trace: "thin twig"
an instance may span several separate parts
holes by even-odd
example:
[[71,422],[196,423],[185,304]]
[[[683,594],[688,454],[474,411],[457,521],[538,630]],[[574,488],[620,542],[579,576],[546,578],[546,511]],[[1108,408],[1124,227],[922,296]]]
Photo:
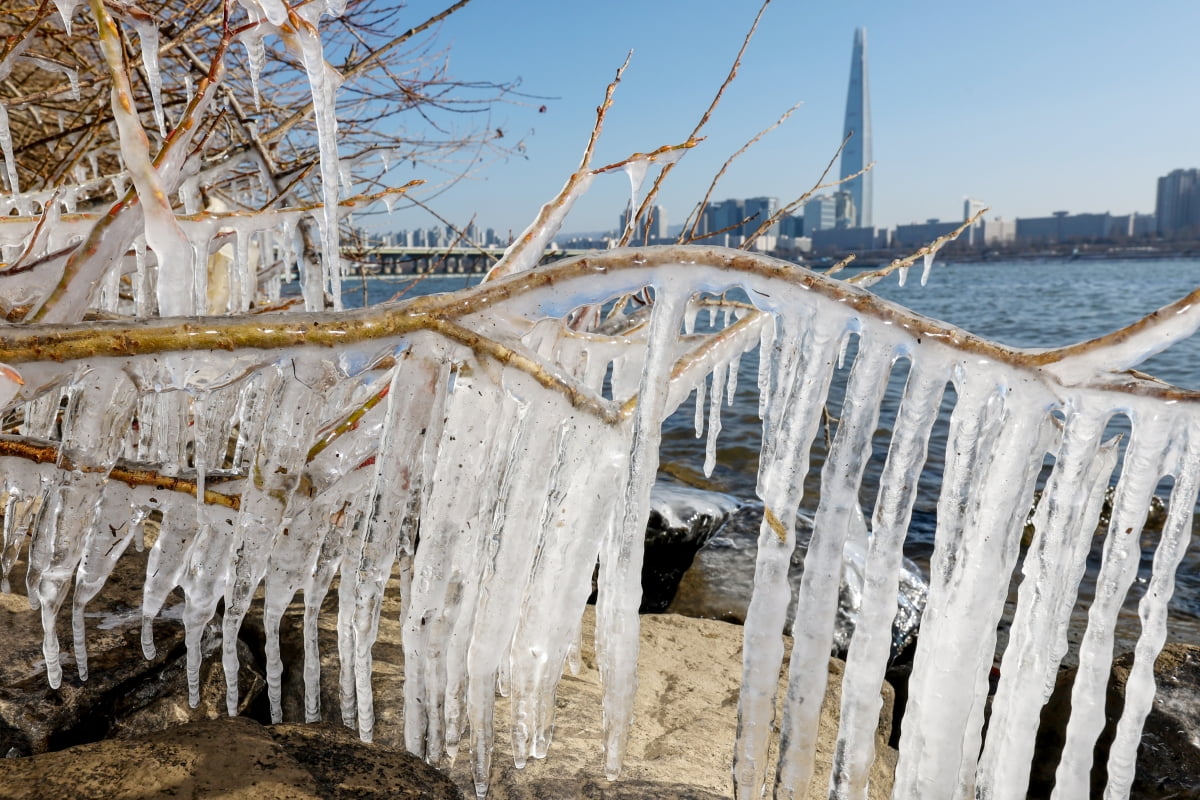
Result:
[[[801,107],[802,103],[796,103],[783,114],[771,125],[760,131],[738,150],[728,158],[713,178],[703,198],[693,211],[694,219],[691,214],[685,221],[678,243],[683,244],[686,240],[696,240],[696,228],[718,183],[734,161],[758,142],[767,134],[779,126]],[[689,221],[691,224],[689,231]]]
[[[688,138],[690,140],[698,140],[700,132],[708,122],[723,97],[725,91],[735,78],[740,67],[743,56],[746,51],[771,0],[763,0],[750,27],[745,36],[726,77]],[[642,218],[657,196],[664,181],[677,162],[671,162],[663,166],[638,209],[630,209],[633,219]],[[627,244],[627,237],[622,237],[621,245]]]

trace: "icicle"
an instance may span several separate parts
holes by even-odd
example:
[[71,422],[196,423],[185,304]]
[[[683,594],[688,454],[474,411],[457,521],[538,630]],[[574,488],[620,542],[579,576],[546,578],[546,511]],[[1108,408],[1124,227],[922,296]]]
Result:
[[858,494],[879,417],[879,410],[892,362],[892,352],[882,343],[878,344],[868,336],[860,344],[860,352],[853,365],[845,395],[856,398],[856,403],[844,405],[831,450],[822,470],[820,499],[804,564],[804,576],[798,592],[787,692],[780,729],[780,755],[776,798],[805,798],[812,773],[821,703],[826,687],[836,605],[842,569],[842,555],[851,521],[859,511]]
[[[6,497],[3,520],[3,547],[0,551],[0,592],[11,593],[9,576],[25,545],[27,537],[37,523],[45,499],[46,489],[55,479],[54,465],[31,465],[23,459],[0,459],[5,478],[4,493]],[[31,604],[36,604],[36,596],[29,594]]]
[[63,23],[65,32],[68,36],[72,36],[72,19],[74,11],[78,4],[79,0],[54,0],[55,6]]
[[1113,634],[1118,612],[1137,573],[1141,532],[1150,501],[1163,470],[1163,459],[1174,419],[1156,410],[1154,419],[1136,417],[1117,488],[1094,596],[1088,615],[1088,625],[1079,649],[1079,664],[1071,696],[1071,712],[1061,759],[1056,772],[1053,798],[1079,797],[1088,792],[1095,743],[1104,727],[1105,694],[1113,655]]
[[249,33],[241,38],[247,52],[247,64],[250,76],[253,98],[256,111],[261,112],[261,100],[259,84],[260,76],[265,64],[266,57],[264,41],[262,36]]
[[733,407],[737,388],[739,366],[740,364],[740,354],[733,357],[728,363],[727,382],[725,391],[726,403],[729,407]]
[[552,734],[555,709],[554,696],[564,667],[578,671],[578,628],[591,583],[589,576],[597,559],[601,537],[580,536],[577,531],[590,527],[606,528],[615,522],[614,491],[594,491],[596,486],[619,488],[625,465],[622,459],[607,459],[599,465],[572,457],[576,452],[614,452],[621,448],[606,425],[593,419],[568,417],[558,432],[546,502],[539,520],[542,535],[511,650],[511,718],[514,756],[518,767],[529,757],[545,758]]
[[199,684],[203,637],[226,591],[228,576],[227,567],[232,558],[235,512],[221,506],[205,504],[198,509],[194,538],[187,552],[184,568],[179,575],[179,584],[186,598],[183,614],[186,650],[186,670],[189,693],[189,705],[196,709],[200,700]]
[[272,424],[264,428],[251,468],[254,479],[248,482],[242,496],[235,531],[234,558],[229,568],[229,580],[225,592],[225,612],[222,628],[222,658],[227,684],[227,707],[231,716],[238,712],[238,659],[236,650],[237,634],[255,592],[266,573],[275,540],[287,534],[286,528],[303,465],[319,420],[320,392],[326,388],[320,367],[292,359],[290,363],[276,366],[277,379],[282,385],[272,407]]
[[349,549],[342,570],[355,569],[355,586],[352,640],[354,659],[354,685],[359,736],[366,742],[373,739],[374,712],[371,685],[371,648],[375,639],[384,591],[398,552],[412,545],[404,533],[405,514],[421,492],[426,478],[422,471],[415,469],[427,440],[430,419],[441,412],[445,389],[439,385],[440,370],[408,351],[393,375],[383,427],[384,432],[374,474],[379,512],[356,546]]
[[[982,370],[977,374],[961,368],[955,383],[958,394],[946,447],[946,458],[928,600],[915,659],[911,697],[915,699],[913,722],[904,726],[896,781],[899,796],[957,797],[955,786],[973,787],[983,719],[982,697],[986,697],[988,674],[993,664],[997,627],[1019,549],[1020,538],[1044,451],[1045,400],[1031,393],[1010,394],[1002,376]],[[943,657],[947,651],[957,654],[953,660]]]
[[[547,420],[561,419],[566,412],[561,396],[544,392],[521,372],[504,375],[507,408],[512,422],[507,442],[497,448],[497,476],[500,480],[489,535],[483,543],[474,615],[459,617],[472,644],[466,651],[465,689],[476,797],[485,798],[489,781],[493,740],[493,707],[501,660],[507,660],[520,613],[527,580],[513,580],[511,576],[528,576],[547,520],[547,488],[555,482],[558,425],[544,424]],[[448,699],[456,694],[454,683],[448,685]],[[526,463],[533,453],[543,454],[532,464]],[[518,752],[518,767],[524,763]],[[448,720],[453,709],[447,706]]]
[[703,376],[697,383],[695,390],[695,405],[694,420],[695,438],[700,438],[704,432],[704,421],[706,382],[707,376]]
[[[340,239],[338,221],[340,162],[338,151],[336,109],[336,93],[342,78],[324,59],[321,42],[314,24],[299,28],[297,33],[299,52],[306,71],[312,98],[317,131],[323,204],[317,225],[320,229],[323,271],[321,286],[329,290],[335,311],[342,309]],[[311,295],[307,280],[305,291],[306,310],[320,310],[324,308],[324,297]]]
[[1036,728],[1039,712],[1051,693],[1067,643],[1066,623],[1084,571],[1103,497],[1118,455],[1115,444],[1102,445],[1100,439],[1106,418],[1095,410],[1073,402],[1064,409],[1065,420],[1053,470],[1045,486],[1034,517],[1035,532],[1022,566],[1023,576],[1010,636],[1000,667],[1001,679],[992,706],[995,734],[988,737],[978,768],[978,786],[984,796],[1003,797],[1026,794],[1034,742],[1026,732]]
[[622,517],[601,546],[599,589],[597,608],[597,658],[604,687],[603,703],[605,727],[605,773],[611,780],[618,776],[623,761],[637,683],[636,664],[638,649],[638,613],[642,560],[642,542],[649,511],[649,492],[656,472],[667,377],[672,365],[669,356],[679,332],[686,301],[664,288],[656,291],[646,349],[645,365],[639,390],[639,402],[632,423],[632,443],[626,484],[623,489]]
[[875,758],[875,739],[882,699],[878,691],[884,680],[889,658],[892,623],[896,614],[899,571],[903,556],[902,547],[907,533],[932,430],[948,378],[943,364],[923,359],[912,364],[879,485],[864,576],[862,600],[842,679],[838,737],[831,774],[831,795],[836,787],[838,797],[865,798],[869,772]]
[[20,195],[20,188],[17,170],[17,164],[13,149],[13,141],[9,125],[9,118],[6,105],[0,101],[0,152],[3,156],[6,176],[10,194],[16,197]]
[[88,674],[84,613],[88,602],[96,596],[136,533],[140,533],[141,523],[149,510],[135,506],[134,490],[122,483],[114,482],[106,488],[98,518],[101,523],[95,527],[80,560],[72,597],[72,621],[74,652],[79,679],[86,682]]
[[[447,702],[459,703],[458,697],[448,697],[448,674],[453,659],[461,664],[462,655],[449,651],[458,617],[464,613],[465,593],[475,582],[473,572],[478,569],[480,550],[485,532],[485,514],[490,518],[491,494],[497,490],[494,474],[486,469],[492,458],[489,432],[500,417],[500,397],[485,382],[475,389],[469,377],[459,374],[446,401],[445,425],[431,479],[431,492],[422,521],[422,544],[415,552],[410,601],[404,615],[403,640],[406,664],[414,665],[405,673],[405,738],[407,750],[430,760],[439,760],[444,749],[452,751],[457,745],[458,729],[447,731],[443,725],[457,726],[457,715],[443,712]],[[476,498],[470,507],[461,507],[463,498]],[[480,475],[491,475],[492,481],[480,481]],[[465,641],[454,645],[465,651]],[[482,492],[466,488],[481,485]]]
[[644,158],[636,158],[630,160],[624,165],[623,170],[629,178],[631,190],[631,198],[624,236],[635,246],[640,243],[632,240],[637,229],[638,196],[645,179],[649,165],[649,160]]
[[744,627],[743,676],[738,709],[739,726],[734,759],[735,792],[740,797],[760,797],[765,790],[768,753],[784,645],[782,635],[791,595],[788,573],[795,544],[795,520],[808,467],[809,449],[818,428],[838,343],[829,326],[813,324],[813,320],[796,314],[777,317],[775,338],[785,346],[765,348],[763,358],[771,360],[757,492],[765,507],[759,535],[754,587]]
[[716,463],[716,452],[717,442],[721,429],[721,419],[720,419],[723,391],[726,382],[719,373],[723,370],[719,368],[712,373],[711,383],[708,434],[705,453],[704,471],[705,477],[710,477]]
[[926,286],[931,272],[937,250],[932,250],[923,256],[923,268],[920,283],[922,287]]
[[66,598],[66,589],[83,555],[98,519],[100,504],[107,477],[122,448],[135,396],[133,386],[120,370],[79,368],[69,389],[70,402],[63,414],[63,439],[60,451],[79,471],[59,471],[56,483],[50,487],[30,550],[27,577],[30,597],[35,599],[40,609],[44,633],[43,646],[48,682],[52,688],[59,688],[62,673],[57,632],[57,616]]
[[1137,754],[1142,739],[1141,732],[1154,700],[1155,690],[1154,664],[1167,638],[1168,605],[1174,590],[1176,570],[1187,552],[1190,542],[1200,469],[1200,428],[1193,422],[1186,428],[1186,442],[1171,495],[1167,519],[1154,555],[1153,570],[1149,585],[1139,604],[1142,633],[1136,645],[1134,664],[1126,685],[1124,705],[1111,748],[1107,765],[1108,784],[1105,797],[1121,798],[1129,796],[1133,781]]

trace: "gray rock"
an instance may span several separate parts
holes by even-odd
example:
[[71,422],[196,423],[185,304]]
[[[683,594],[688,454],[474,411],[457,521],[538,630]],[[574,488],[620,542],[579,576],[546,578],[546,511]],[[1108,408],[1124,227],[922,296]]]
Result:
[[[225,715],[225,683],[218,656],[207,658],[201,673],[201,706],[189,708],[185,671],[186,660],[182,625],[171,618],[170,607],[154,627],[156,658],[144,660],[141,647],[141,592],[146,560],[145,554],[127,553],[104,588],[89,604],[85,615],[90,679],[80,682],[72,652],[69,607],[59,614],[59,636],[62,647],[63,680],[59,689],[49,688],[43,656],[40,613],[31,609],[25,595],[0,594],[0,640],[5,643],[5,658],[0,663],[0,754],[25,755],[55,750],[116,735],[141,733],[193,720]],[[239,642],[242,666],[239,676],[242,711],[262,689],[263,680],[248,649]],[[218,644],[217,638],[206,637],[209,650]],[[20,570],[14,576],[14,585],[24,583]]]
[[[1136,763],[1136,773],[1131,793],[1136,798],[1200,798],[1200,645],[1168,643],[1155,661],[1156,695],[1144,727]],[[1030,798],[1050,797],[1070,713],[1070,693],[1077,670],[1071,669],[1060,672],[1053,694],[1043,711],[1031,777]],[[1107,757],[1124,703],[1125,690],[1133,663],[1133,654],[1125,654],[1115,659],[1107,691],[1104,728],[1096,745],[1092,775],[1092,796],[1100,796],[1107,778]]]
[[[507,698],[496,697],[495,716],[497,727],[491,777],[491,800],[534,800],[540,798],[597,798],[628,800],[671,798],[710,800],[732,796],[731,769],[741,671],[742,628],[721,622],[670,615],[643,615],[634,724],[621,779],[611,783],[603,777],[601,687],[593,649],[594,611],[589,607],[584,616],[579,674],[564,674],[558,688],[553,742],[546,760],[532,759],[522,770],[514,767],[510,739],[506,732],[509,710]],[[403,695],[405,666],[400,642],[399,603],[393,593],[385,598],[373,658],[374,742],[403,747]],[[335,623],[336,607],[332,591],[319,625],[322,710],[326,721],[340,722]],[[818,773],[810,797],[823,797],[836,736],[842,662],[831,659],[829,689],[822,713],[817,752]],[[893,690],[886,683],[876,746],[878,755],[871,776],[871,798],[889,797],[897,752],[887,745],[892,725]],[[295,659],[284,663],[283,704],[285,722],[303,717],[302,661]],[[465,745],[448,770],[467,796],[474,794],[470,763]],[[300,651],[299,625],[287,619],[301,611],[294,603],[284,619],[283,653]]]
[[60,797],[81,800],[147,800],[184,797],[200,800],[459,800],[463,795],[448,778],[409,754],[386,746],[366,744],[336,726],[285,725],[267,729],[251,720],[239,717],[194,722],[149,735],[126,739],[113,739],[31,757],[0,760],[0,791],[7,800],[40,800]]
[[697,552],[739,506],[739,502],[729,495],[660,482],[652,488],[650,513],[647,526],[642,575],[643,596],[640,611],[644,613],[660,613],[666,610],[674,596],[681,579],[691,565]]
[[[761,503],[749,503],[742,506],[723,523],[696,555],[692,568],[684,575],[675,597],[667,610],[672,613],[743,624],[753,589],[758,534],[763,514]],[[898,610],[893,626],[892,657],[896,657],[915,641],[925,603],[928,585],[918,566],[906,558],[902,564],[897,598]],[[861,603],[865,554],[864,548],[851,538],[844,549],[844,567],[832,653],[841,656],[845,655]],[[812,520],[800,515],[796,528],[797,544],[788,577],[795,593],[803,576],[803,561],[812,532]],[[789,605],[787,627],[790,632],[794,605]]]

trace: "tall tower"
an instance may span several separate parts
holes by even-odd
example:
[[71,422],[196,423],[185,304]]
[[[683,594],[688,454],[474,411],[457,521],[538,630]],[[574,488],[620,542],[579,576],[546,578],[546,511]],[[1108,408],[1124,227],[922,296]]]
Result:
[[[855,31],[852,55],[843,137],[853,134],[842,153],[840,163],[840,177],[845,178],[861,170],[872,161],[872,148],[867,59],[866,28],[859,28]],[[869,228],[872,224],[873,190],[873,175],[869,172],[843,185],[844,189],[851,194],[857,214],[856,226]]]

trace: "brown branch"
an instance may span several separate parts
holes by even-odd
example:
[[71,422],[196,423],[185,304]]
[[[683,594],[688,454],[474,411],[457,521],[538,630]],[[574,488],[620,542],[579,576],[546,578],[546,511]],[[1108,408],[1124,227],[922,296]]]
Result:
[[[762,17],[771,0],[763,0],[753,21],[745,36],[726,77],[688,138],[690,140],[698,140],[700,132],[708,122],[722,98],[725,91],[735,78],[741,65],[741,61],[756,31]],[[677,162],[672,162],[665,165],[657,176],[638,209],[629,209],[633,219],[642,218],[657,196],[664,181]],[[624,236],[621,241],[622,245],[627,244],[627,240]]]
[[[422,23],[407,30],[365,56],[355,64],[342,71],[343,78],[347,80],[357,76],[369,69],[381,59],[383,55],[401,45],[413,37],[418,35],[467,5],[472,0],[460,0],[455,4],[432,16]],[[263,137],[265,142],[272,142],[285,135],[293,127],[311,114],[314,106],[311,100],[281,122],[278,126]]]
[[767,134],[785,122],[803,103],[797,103],[790,108],[771,125],[760,131],[738,150],[728,158],[712,179],[704,197],[692,212],[696,216],[693,221],[691,214],[685,221],[680,233],[679,244],[684,243],[686,231],[686,240],[696,240],[696,228],[711,197],[718,183],[734,161],[747,151]]
[[[265,351],[302,346],[333,348],[425,331],[437,333],[482,355],[527,372],[545,386],[564,392],[577,408],[586,408],[605,420],[616,418],[611,405],[571,380],[549,371],[531,355],[463,327],[454,319],[493,310],[510,299],[540,293],[561,296],[572,282],[596,282],[601,273],[610,277],[595,288],[594,302],[651,284],[656,270],[692,272],[702,268],[730,272],[729,283],[745,285],[751,295],[797,288],[862,317],[876,320],[921,339],[929,337],[944,347],[1037,372],[1040,380],[1050,379],[1050,370],[1062,360],[1116,347],[1162,322],[1195,318],[1200,325],[1200,289],[1129,326],[1096,339],[1052,350],[1027,350],[994,343],[956,327],[915,314],[858,287],[767,256],[727,248],[662,246],[613,250],[564,259],[541,268],[451,294],[419,297],[397,305],[303,315],[272,314],[90,323],[86,325],[47,325],[0,327],[0,362],[15,365],[31,362],[60,362],[110,357],[132,357],[164,352]],[[1103,372],[1092,375],[1097,387],[1200,403],[1200,393],[1140,381],[1126,375]]]
[[883,268],[851,277],[847,282],[869,286],[897,270],[912,266],[918,259],[934,254],[947,243],[954,240],[983,216],[989,209],[983,208],[952,231],[939,237],[907,256],[895,260]]
[[[76,464],[62,454],[60,448],[50,443],[37,443],[27,439],[0,438],[0,456],[21,458],[38,463],[56,464],[62,470],[101,473],[106,472],[103,468]],[[131,486],[148,486],[154,488],[185,493],[196,497],[198,485],[195,481],[172,476],[167,476],[151,470],[123,465],[118,465],[107,471],[108,477]],[[236,511],[240,508],[240,496],[223,494],[206,488],[204,492],[204,503],[223,506]]]

